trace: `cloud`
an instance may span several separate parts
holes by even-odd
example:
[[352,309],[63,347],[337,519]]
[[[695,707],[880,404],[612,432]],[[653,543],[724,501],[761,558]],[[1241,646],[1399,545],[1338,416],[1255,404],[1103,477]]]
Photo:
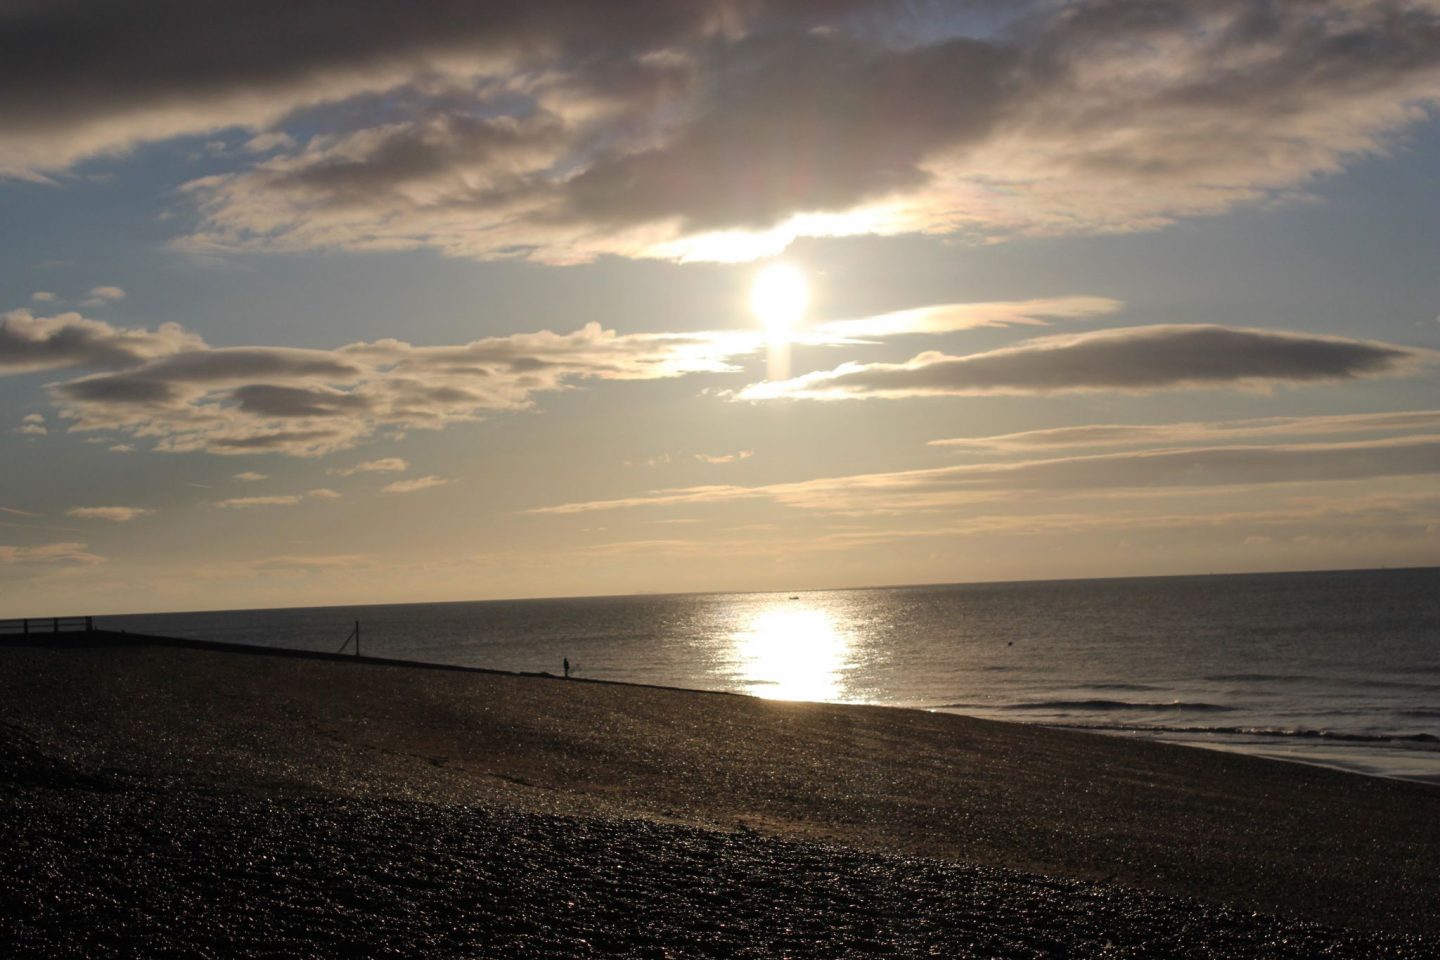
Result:
[[288,135],[281,132],[272,131],[254,136],[244,144],[244,149],[251,153],[267,153],[279,149],[296,147],[296,141]]
[[275,576],[286,577],[320,575],[378,568],[379,564],[376,556],[367,554],[330,554],[326,555],[281,555],[248,560],[218,562],[203,564],[194,571],[195,577],[207,581],[248,580],[260,576]]
[[157,331],[123,330],[73,314],[40,320],[20,310],[6,315],[0,328],[0,372],[81,367],[99,371],[47,385],[71,431],[103,431],[151,440],[158,451],[205,451],[222,454],[276,452],[298,456],[317,456],[350,447],[381,430],[438,429],[499,411],[528,409],[539,394],[569,389],[586,380],[649,380],[712,372],[734,372],[733,359],[760,350],[764,338],[756,331],[621,335],[592,323],[568,335],[544,331],[489,338],[458,345],[417,347],[393,338],[323,350],[271,347],[211,347],[176,325],[162,325]]
[[17,508],[0,506],[0,513],[33,518],[43,516],[43,514],[36,513],[23,510]]
[[91,565],[105,562],[105,557],[88,552],[88,545],[83,543],[62,542],[29,546],[13,546],[0,544],[0,565],[61,565],[65,564],[78,565]]
[[[262,129],[302,107],[405,88],[407,84],[492,76],[519,76],[567,62],[611,61],[593,69],[622,75],[629,57],[736,29],[743,11],[702,4],[626,4],[621,17],[610,5],[561,0],[513,5],[381,2],[362,18],[343,0],[228,2],[194,4],[119,0],[97,10],[66,3],[11,3],[0,10],[0,171],[35,178],[88,156],[125,151],[140,142],[215,131],[234,126]],[[63,63],[51,54],[64,49]]]
[[717,465],[727,464],[750,458],[754,455],[754,450],[742,450],[734,453],[717,455],[695,454],[694,459],[708,464]]
[[915,334],[940,334],[977,328],[1021,325],[1042,326],[1054,319],[1080,319],[1113,314],[1123,308],[1123,301],[1090,295],[1028,300],[935,305],[846,320],[827,321],[816,325],[811,329],[825,336],[845,338],[868,338]]
[[55,293],[47,291],[36,291],[31,296],[32,301],[44,303],[53,302],[58,298]]
[[87,299],[81,302],[83,306],[96,306],[124,299],[127,294],[121,287],[108,285],[93,287],[87,295]]
[[[187,187],[203,218],[190,244],[206,249],[437,249],[451,256],[570,263],[605,255],[731,260],[770,255],[802,236],[923,233],[979,238],[1152,230],[1178,219],[1296,196],[1360,158],[1384,153],[1440,101],[1440,16],[1429,2],[1152,0],[1141,8],[1116,0],[1041,5],[982,0],[938,29],[914,27],[889,0],[842,4],[645,4],[643,33],[595,23],[604,8],[561,2],[525,4],[525,13],[390,10],[380,29],[323,30],[303,15],[270,3],[248,14],[246,28],[274,37],[307,37],[269,57],[229,50],[197,80],[187,60],[156,50],[145,64],[131,63],[156,42],[117,25],[105,40],[79,44],[95,61],[15,88],[8,112],[0,92],[0,131],[10,135],[0,165],[33,177],[88,152],[227,125],[283,127],[287,113],[307,103],[351,104],[348,110],[312,111],[252,167],[199,179]],[[160,17],[178,49],[206,49],[193,16]],[[36,69],[24,29],[12,29],[16,80]],[[228,5],[206,19],[206,41],[236,14]],[[121,81],[101,90],[94,73],[106,64]],[[96,27],[67,23],[71,45]]]
[[[123,330],[73,314],[41,320],[16,310],[0,322],[0,372],[74,368],[95,371],[49,383],[46,388],[71,432],[122,434],[162,452],[269,453],[313,458],[352,447],[368,438],[477,421],[498,412],[531,409],[543,394],[575,389],[588,381],[656,380],[699,374],[737,374],[737,360],[758,355],[767,343],[760,330],[620,334],[591,323],[572,333],[537,332],[487,338],[457,345],[417,346],[395,339],[355,343],[328,350],[261,346],[213,348],[177,325]],[[817,398],[1107,390],[1135,392],[1205,386],[1260,388],[1283,384],[1405,374],[1434,356],[1430,351],[1369,341],[1210,326],[1155,326],[1048,337],[986,353],[957,357],[927,352],[904,364],[848,364],[785,381],[753,384],[737,392],[738,399]],[[839,322],[844,329],[873,336],[946,330],[963,324],[1042,323],[1051,318],[1109,313],[1119,305],[1103,298],[1079,297],[928,308],[944,318],[895,321],[896,315]],[[400,458],[386,458],[332,471],[337,476],[408,469]],[[808,345],[842,345],[856,342],[820,326],[800,339]]]
[[215,506],[222,508],[245,508],[261,506],[291,506],[299,504],[302,498],[297,495],[274,495],[270,496],[258,496],[231,498],[215,502]]
[[1032,497],[1035,493],[1068,494],[1158,489],[1163,490],[1329,482],[1440,474],[1440,436],[1412,436],[1357,442],[1151,450],[1013,462],[973,464],[885,473],[853,475],[757,486],[713,485],[655,491],[639,497],[562,504],[529,511],[538,514],[568,514],[614,509],[759,500],[805,509],[835,512],[889,512],[946,507],[1017,497]]
[[339,555],[280,556],[267,558],[253,562],[257,568],[270,569],[352,569],[373,565],[375,561],[375,556],[362,554],[344,554]]
[[256,482],[268,479],[268,475],[252,471],[245,471],[233,475],[233,479],[242,482]]
[[22,418],[20,427],[15,428],[14,432],[24,435],[43,436],[49,432],[44,424],[44,416],[40,414],[28,414]]
[[927,351],[904,363],[845,364],[831,371],[818,371],[785,381],[754,383],[736,394],[742,400],[789,398],[832,400],[868,397],[889,398],[1103,391],[1141,393],[1159,390],[1235,386],[1257,390],[1274,386],[1405,375],[1437,356],[1430,351],[1371,341],[1210,325],[1161,325],[1113,329],[1035,339],[1016,346],[961,357]]
[[423,477],[393,482],[382,488],[382,493],[399,494],[411,493],[448,484],[450,480],[433,475],[428,475]]
[[277,495],[238,497],[215,501],[213,505],[225,509],[272,506],[294,506],[306,499],[331,500],[338,499],[342,496],[339,492],[328,488],[315,488],[298,495]]
[[379,472],[404,472],[409,469],[409,463],[401,457],[392,457],[358,463],[352,467],[331,469],[329,472],[334,475],[347,476],[364,473]]
[[80,367],[95,369],[123,368],[152,359],[204,348],[203,340],[173,323],[163,323],[154,331],[116,327],[72,312],[50,317],[36,317],[28,309],[19,309],[0,315],[0,374]]
[[76,507],[68,510],[66,515],[82,519],[96,519],[119,523],[127,523],[136,518],[153,514],[155,511],[151,509],[121,506],[104,506],[102,507]]
[[933,440],[930,445],[962,450],[1016,452],[1085,447],[1194,444],[1204,442],[1225,442],[1258,437],[1318,435],[1373,432],[1440,431],[1440,410],[1364,414],[1325,415],[1161,424],[1099,424],[1043,429],[995,436]]
[[606,556],[635,554],[706,557],[737,555],[792,558],[805,554],[845,551],[898,542],[998,536],[1045,536],[1116,531],[1244,531],[1259,527],[1274,530],[1275,536],[1251,535],[1243,540],[1258,545],[1319,526],[1333,535],[1372,537],[1378,532],[1404,537],[1440,529],[1440,495],[1421,494],[1402,496],[1326,498],[1279,498],[1264,509],[1231,511],[1170,512],[1096,511],[1061,513],[996,513],[989,509],[939,523],[928,517],[919,525],[878,526],[793,536],[757,537],[728,537],[712,535],[684,540],[637,540],[603,543],[579,549],[577,554]]
[[128,444],[115,444],[107,447],[107,452],[124,453],[130,453],[136,450],[135,446]]

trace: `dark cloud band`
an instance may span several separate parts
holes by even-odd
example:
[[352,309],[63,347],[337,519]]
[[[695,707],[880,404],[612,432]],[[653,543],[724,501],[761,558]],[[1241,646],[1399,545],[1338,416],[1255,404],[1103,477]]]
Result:
[[754,384],[737,393],[738,399],[802,398],[806,399],[897,398],[999,394],[1040,394],[1096,390],[1132,392],[1231,386],[1262,387],[1408,374],[1434,356],[1428,351],[1372,341],[1206,325],[1156,325],[1041,338],[1015,347],[961,357],[926,352],[903,364],[848,364],[785,381]]
[[1365,155],[1379,153],[1440,100],[1440,14],[1433,3],[1335,0],[1079,1],[1061,4],[975,0],[967,17],[932,17],[893,0],[729,2],[535,0],[524,4],[331,0],[187,3],[176,0],[112,0],[106,3],[0,3],[0,175],[43,177],[138,143],[236,128],[263,133],[231,151],[230,168],[187,185],[203,221],[185,243],[205,249],[396,249],[428,246],[455,256],[571,263],[605,255],[742,260],[775,252],[797,236],[922,232],[986,236],[1141,230],[1291,193]]

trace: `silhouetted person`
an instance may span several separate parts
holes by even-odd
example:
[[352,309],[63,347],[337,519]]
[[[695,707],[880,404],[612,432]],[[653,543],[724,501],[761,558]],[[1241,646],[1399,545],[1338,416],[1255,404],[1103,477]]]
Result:
[[564,677],[568,679],[570,677],[571,667],[568,657],[563,658],[563,665]]

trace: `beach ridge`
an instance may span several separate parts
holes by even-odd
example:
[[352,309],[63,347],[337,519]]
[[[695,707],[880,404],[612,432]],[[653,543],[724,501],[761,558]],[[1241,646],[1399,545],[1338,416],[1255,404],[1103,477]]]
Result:
[[[275,818],[270,828],[297,857],[325,860],[315,811],[366,818],[398,858],[431,821],[471,840],[464,870],[496,880],[492,853],[474,852],[489,817],[514,817],[545,837],[546,876],[595,869],[592,853],[567,853],[576,830],[648,835],[659,861],[694,844],[711,844],[737,904],[746,898],[746,863],[799,858],[827,876],[875,869],[935,891],[992,888],[997,899],[1071,917],[1088,901],[1148,904],[1146,916],[1223,916],[1238,945],[1247,937],[1239,918],[1257,914],[1298,936],[1325,936],[1341,955],[1433,949],[1440,889],[1440,788],[1235,755],[895,708],[789,703],[671,689],[468,670],[425,669],[328,657],[257,655],[205,645],[155,644],[134,637],[124,645],[7,646],[0,650],[0,719],[7,759],[1,785],[18,824],[48,823],[44,837],[81,836],[98,805],[118,837],[155,815],[204,849],[232,850],[238,841],[213,823]],[[100,887],[124,865],[77,842],[74,858]],[[937,906],[908,916],[982,936],[976,915]],[[668,875],[640,859],[626,867],[653,907]],[[802,886],[787,886],[790,906],[808,916],[825,906]],[[1049,909],[1025,891],[1059,890],[1068,907]],[[532,890],[536,904],[573,887],[558,882]],[[1151,929],[1116,906],[1115,929]],[[385,834],[383,808],[413,826]]]

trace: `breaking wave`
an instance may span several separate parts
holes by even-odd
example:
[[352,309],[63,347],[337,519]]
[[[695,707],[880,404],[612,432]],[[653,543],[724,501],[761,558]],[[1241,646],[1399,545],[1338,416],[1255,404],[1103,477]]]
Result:
[[1195,701],[1132,701],[1094,698],[1081,699],[1028,701],[1008,704],[954,703],[941,705],[936,709],[979,709],[1025,711],[1063,711],[1068,710],[1170,712],[1178,711],[1201,712],[1230,712],[1237,708],[1220,704]]
[[1161,734],[1184,734],[1214,736],[1245,736],[1364,743],[1401,743],[1440,746],[1440,736],[1425,733],[1407,734],[1364,734],[1320,729],[1253,726],[1193,726],[1070,724],[1044,724],[1048,726],[1095,731],[1118,731]]

